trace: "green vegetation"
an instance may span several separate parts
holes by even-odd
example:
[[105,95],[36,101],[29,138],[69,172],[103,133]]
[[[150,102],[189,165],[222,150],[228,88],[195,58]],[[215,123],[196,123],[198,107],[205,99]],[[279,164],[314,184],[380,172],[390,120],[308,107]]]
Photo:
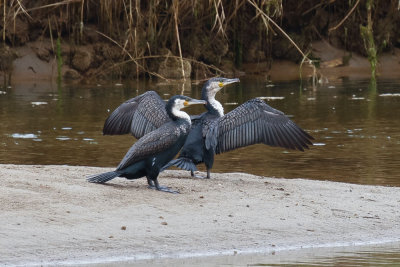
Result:
[[[29,42],[38,40],[45,41],[53,34],[58,34],[62,40],[66,40],[69,50],[61,53],[65,64],[70,66],[76,51],[82,46],[92,45],[93,47],[88,53],[92,54],[88,60],[88,67],[81,68],[73,67],[85,76],[106,76],[112,74],[118,77],[135,77],[146,75],[162,77],[158,66],[168,59],[177,59],[182,77],[187,76],[185,61],[190,62],[192,75],[200,78],[220,72],[225,61],[234,62],[237,68],[248,62],[271,61],[275,59],[287,59],[298,62],[314,63],[309,59],[303,59],[310,51],[310,43],[316,40],[325,39],[337,47],[345,49],[350,53],[360,53],[368,57],[371,63],[371,74],[375,76],[378,53],[400,46],[400,13],[398,0],[388,0],[383,4],[374,0],[322,1],[316,0],[294,1],[272,0],[240,0],[236,1],[220,0],[201,1],[197,0],[146,0],[68,0],[14,1],[0,0],[0,25],[4,43],[12,47],[23,45]],[[52,51],[59,58],[59,51]]]
[[373,30],[372,12],[373,0],[367,0],[366,4],[367,12],[367,26],[360,25],[360,31],[364,42],[365,48],[371,67],[371,79],[375,79],[376,75],[377,57],[377,51],[374,39]]
[[59,36],[57,39],[56,46],[56,50],[57,68],[57,74],[58,74],[57,78],[58,82],[61,82],[62,78],[62,66],[63,64],[61,52],[61,40]]

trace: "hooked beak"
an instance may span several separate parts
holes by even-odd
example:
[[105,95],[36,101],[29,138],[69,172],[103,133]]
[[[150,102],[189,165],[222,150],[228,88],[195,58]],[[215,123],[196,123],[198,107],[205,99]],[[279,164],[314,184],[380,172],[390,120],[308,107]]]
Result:
[[198,104],[206,104],[208,103],[204,100],[190,99],[192,100],[186,101],[185,101],[184,105],[187,106]]
[[224,78],[224,79],[221,83],[220,81],[220,86],[221,88],[229,84],[233,83],[240,82],[239,78],[227,79],[229,78]]

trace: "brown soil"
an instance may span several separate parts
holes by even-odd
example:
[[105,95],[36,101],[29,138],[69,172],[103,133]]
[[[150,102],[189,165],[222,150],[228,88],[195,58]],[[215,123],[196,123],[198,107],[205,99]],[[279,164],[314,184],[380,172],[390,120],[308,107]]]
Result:
[[[325,41],[320,41],[312,43],[313,54],[321,59],[320,67],[316,69],[317,76],[323,83],[345,77],[368,79],[371,75],[370,64],[367,58],[355,53],[350,54],[343,50],[335,48]],[[287,60],[277,60],[272,63],[270,70],[267,63],[250,63],[244,65],[245,74],[266,75],[273,81],[286,80],[295,80],[300,78],[300,64]],[[396,48],[392,52],[380,54],[377,72],[379,78],[392,78],[396,79],[400,78],[400,49]],[[311,78],[313,74],[313,69],[308,64],[304,64],[302,68],[302,78]]]
[[[344,77],[361,78],[370,78],[370,66],[368,61],[365,57],[355,54],[349,55],[344,51],[333,47],[325,42],[317,42],[313,44],[313,53],[321,59],[320,68],[315,69],[320,82],[326,82]],[[15,50],[18,57],[13,61],[11,81],[55,80],[57,76],[57,63],[55,57],[51,54],[50,43],[35,42],[25,46],[20,47]],[[69,53],[70,48],[66,46],[63,47],[64,62],[72,61],[72,67],[64,63],[62,71],[65,80],[78,82],[91,77],[101,77],[106,78],[107,69],[112,65],[105,65],[101,62],[111,62],[113,59],[113,54],[107,54],[109,58],[105,59],[105,53],[101,60],[98,55],[98,50],[97,45],[87,45],[80,48],[75,48],[74,52]],[[244,63],[242,72],[235,69],[233,65],[225,61],[223,68],[226,72],[226,76],[235,76],[250,75],[265,76],[272,81],[285,80],[292,80],[299,79],[300,75],[300,64],[285,60],[275,60],[271,66],[268,62],[252,63]],[[395,48],[392,53],[387,53],[380,55],[378,67],[378,76],[382,78],[399,78],[400,68],[400,49]],[[176,68],[169,66],[170,74],[164,71],[163,75],[175,78],[181,67],[179,60],[173,60],[174,64],[180,66]],[[313,69],[307,64],[303,64],[302,68],[302,78],[311,78],[313,74]],[[202,79],[210,77],[211,73],[206,73],[206,69],[201,69],[202,74],[196,73],[194,77]]]

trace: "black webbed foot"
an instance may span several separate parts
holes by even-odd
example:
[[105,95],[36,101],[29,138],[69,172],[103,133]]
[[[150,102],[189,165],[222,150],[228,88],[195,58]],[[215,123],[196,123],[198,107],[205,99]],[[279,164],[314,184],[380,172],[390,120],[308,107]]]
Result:
[[196,175],[198,174],[192,176],[193,178],[202,179],[208,179],[208,177],[200,175]]
[[159,188],[155,187],[156,190],[164,192],[176,194],[180,194],[180,192],[176,190],[174,190],[168,187],[164,186],[161,186],[157,187]]
[[152,189],[153,189],[164,192],[176,194],[180,194],[180,192],[172,189],[168,187],[164,186],[160,186],[157,180],[156,181],[155,179],[153,187],[152,185],[151,187],[149,183],[149,188]]
[[194,174],[193,170],[192,172],[191,170],[191,176],[192,178],[203,179],[210,179],[210,174],[208,170],[207,172],[207,176],[197,175],[199,174]]
[[209,179],[210,177],[200,175],[196,174],[195,175],[193,171],[191,171],[191,176],[192,178],[203,179]]

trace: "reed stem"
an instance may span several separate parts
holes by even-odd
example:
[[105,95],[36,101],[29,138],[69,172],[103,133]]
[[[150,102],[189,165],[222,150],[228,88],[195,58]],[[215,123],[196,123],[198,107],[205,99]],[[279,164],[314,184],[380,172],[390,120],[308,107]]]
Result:
[[56,49],[57,67],[57,74],[58,72],[57,81],[60,83],[62,80],[62,67],[63,63],[61,49],[61,40],[59,35],[56,42]]
[[3,45],[5,45],[6,31],[6,0],[4,0],[3,7]]
[[371,79],[375,79],[376,75],[377,57],[377,50],[374,39],[373,30],[372,9],[373,4],[373,0],[367,0],[366,4],[367,12],[367,26],[360,25],[360,29],[361,35],[363,39],[365,48],[367,53],[371,68]]
[[180,60],[182,72],[182,77],[184,81],[185,79],[185,73],[183,60],[181,46],[179,34],[178,23],[179,2],[178,0],[174,0],[174,14],[175,30],[178,47]]

